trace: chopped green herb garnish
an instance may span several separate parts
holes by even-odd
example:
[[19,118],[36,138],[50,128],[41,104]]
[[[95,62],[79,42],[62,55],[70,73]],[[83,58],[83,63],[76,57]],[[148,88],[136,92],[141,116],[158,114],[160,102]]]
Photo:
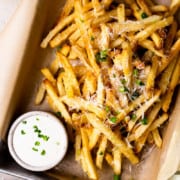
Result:
[[120,180],[120,175],[118,175],[114,174],[113,180]]
[[113,74],[113,78],[116,78],[116,74]]
[[44,136],[42,134],[38,134],[38,137],[41,138]]
[[33,127],[34,129],[38,129],[37,125],[34,125]]
[[120,86],[119,91],[123,93],[124,92],[128,92],[128,89],[124,86],[122,87],[121,88]]
[[92,36],[90,37],[91,41],[94,41],[95,40],[94,36]]
[[45,149],[44,151],[43,149],[41,152],[41,155],[45,155],[46,153]]
[[101,152],[99,152],[99,155],[103,155],[104,154],[101,150]]
[[39,150],[37,148],[33,147],[32,150],[37,152]]
[[59,51],[62,49],[62,46],[59,46],[56,48],[58,52]]
[[45,135],[42,136],[44,137],[42,137],[44,141],[48,141],[49,139],[49,137]]
[[121,79],[121,82],[123,85],[127,83],[128,82],[124,79]]
[[108,52],[107,50],[103,50],[99,52],[95,55],[95,57],[97,62],[103,62],[107,60]]
[[84,23],[84,20],[82,19],[79,20],[83,23]]
[[40,146],[40,142],[38,141],[37,141],[33,144],[36,146]]
[[39,121],[40,120],[37,116],[36,120]]
[[135,69],[133,70],[133,74],[136,78],[138,75],[139,74],[138,69]]
[[27,124],[27,121],[25,120],[22,121],[23,124]]
[[111,117],[109,118],[111,122],[116,123],[117,119],[117,117]]
[[135,120],[137,118],[136,114],[132,114],[131,117],[132,120]]
[[38,133],[38,134],[42,132],[40,131],[42,130],[36,129],[33,131]]
[[109,106],[105,106],[105,111],[108,112],[110,111],[110,107]]
[[142,120],[141,118],[141,122],[143,125],[147,125],[148,121],[148,120],[145,116]]
[[137,85],[144,86],[144,84],[141,80],[137,79],[136,82]]
[[56,112],[56,114],[58,117],[62,117],[61,112],[57,111],[59,112]]
[[144,11],[141,15],[141,18],[144,19],[148,17],[148,16]]
[[134,91],[136,92],[133,92],[131,98],[133,99],[131,100],[135,100],[138,96],[139,98],[139,94],[140,95],[138,91]]
[[56,145],[60,145],[60,142],[56,142]]
[[24,135],[27,133],[23,130],[21,130],[21,134]]

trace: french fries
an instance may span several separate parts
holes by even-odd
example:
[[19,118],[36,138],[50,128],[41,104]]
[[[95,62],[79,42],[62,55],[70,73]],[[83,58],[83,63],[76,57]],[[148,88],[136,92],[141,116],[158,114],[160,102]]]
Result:
[[122,163],[124,156],[133,164],[140,162],[137,154],[141,152],[146,143],[154,144],[159,148],[161,148],[163,141],[159,127],[167,121],[169,116],[169,109],[175,89],[179,83],[180,75],[180,31],[174,15],[177,12],[180,5],[179,1],[172,1],[170,8],[164,5],[156,4],[150,0],[126,0],[122,1],[104,0],[67,0],[56,26],[51,30],[41,43],[41,47],[46,48],[49,44],[51,48],[57,48],[54,59],[48,68],[42,68],[41,71],[45,78],[39,87],[35,101],[38,106],[45,98],[52,110],[61,112],[62,118],[67,125],[70,140],[74,143],[75,155],[75,159],[82,167],[83,171],[87,174],[90,179],[98,179],[97,168],[102,169],[105,159],[116,175],[121,175]]

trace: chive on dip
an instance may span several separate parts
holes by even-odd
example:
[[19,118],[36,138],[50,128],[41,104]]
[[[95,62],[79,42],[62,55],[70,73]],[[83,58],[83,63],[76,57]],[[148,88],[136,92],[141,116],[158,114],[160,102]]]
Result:
[[59,119],[52,115],[48,113],[39,111],[35,111],[33,112],[29,112],[21,116],[15,121],[10,130],[8,138],[8,145],[10,152],[12,156],[18,164],[27,169],[34,171],[41,171],[49,169],[55,166],[61,161],[65,154],[67,149],[68,143],[67,135],[65,129]]

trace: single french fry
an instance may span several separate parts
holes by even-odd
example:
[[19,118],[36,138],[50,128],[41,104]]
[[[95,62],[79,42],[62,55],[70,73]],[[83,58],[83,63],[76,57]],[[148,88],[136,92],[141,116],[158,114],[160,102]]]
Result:
[[166,91],[168,87],[168,85],[170,81],[171,76],[173,72],[174,68],[178,58],[174,58],[167,68],[164,70],[161,76],[159,83],[159,87],[161,90],[161,91],[163,95]]
[[100,137],[100,135],[99,131],[95,128],[93,128],[93,130],[89,140],[89,146],[90,150],[94,148],[98,141]]
[[98,81],[97,84],[97,93],[96,91],[97,95],[97,103],[101,105],[103,105],[105,97],[105,88],[103,83],[102,76],[100,73],[97,80]]
[[57,73],[60,67],[59,64],[59,63],[57,55],[54,60],[52,62],[49,68],[51,73],[54,75]]
[[109,31],[110,31],[108,26],[104,24],[102,24],[100,25],[101,29],[101,38],[100,42],[101,40],[100,49],[102,50],[109,49],[110,37]]
[[146,85],[146,89],[149,94],[151,93],[151,91],[154,87],[156,75],[158,68],[158,60],[159,60],[157,56],[153,56],[152,61],[152,66],[147,78]]
[[126,16],[125,12],[125,8],[124,4],[120,4],[117,9],[117,14],[118,22],[120,23],[125,21],[125,16]]
[[45,96],[46,90],[43,83],[41,83],[38,89],[35,100],[35,104],[38,105],[42,102]]
[[59,51],[65,56],[69,56],[68,55],[70,51],[70,46],[66,44],[65,43],[62,47],[62,49],[61,47]]
[[44,75],[46,79],[47,79],[54,84],[56,83],[56,79],[54,78],[52,74],[48,68],[45,68],[41,69],[42,74]]
[[72,24],[72,25],[68,27],[68,28],[61,32],[56,35],[50,42],[50,46],[53,48],[58,46],[62,44],[61,43],[65,41],[76,29],[77,28],[76,24]]
[[46,99],[48,103],[48,104],[53,111],[55,112],[59,112],[58,109],[55,104],[51,97],[48,95],[46,95]]
[[107,153],[105,154],[105,158],[108,164],[113,168],[113,158],[111,154]]
[[159,133],[158,129],[157,128],[153,130],[152,133],[156,146],[160,148],[162,145],[162,140]]
[[153,5],[155,6],[150,6],[150,9],[153,13],[164,12],[168,11],[168,7],[164,5]]
[[75,18],[75,14],[74,13],[69,16],[66,16],[68,17],[62,19],[62,21],[59,21],[59,22],[48,34],[43,40],[41,44],[42,49],[43,48],[46,48],[51,39],[66,26],[71,23],[74,19]]
[[122,162],[120,161],[122,161],[122,157],[121,153],[120,148],[115,146],[112,150],[113,158],[113,170],[116,175],[117,175],[121,174],[121,166]]
[[76,131],[75,142],[74,146],[75,150],[75,160],[79,162],[81,159],[81,141],[82,143],[81,135],[79,131]]
[[126,144],[110,129],[106,126],[104,124],[101,120],[97,118],[94,114],[90,113],[86,113],[86,116],[89,122],[103,134],[105,135],[108,140],[112,142],[112,144],[120,148],[121,153],[123,154],[134,164],[138,163],[139,160],[138,159],[133,152],[132,149],[128,148]]
[[107,138],[104,136],[102,136],[99,144],[99,147],[96,154],[96,166],[100,169],[102,169],[102,165],[104,157],[107,144]]
[[96,179],[98,178],[97,174],[92,158],[89,148],[88,142],[88,138],[86,132],[84,128],[82,128],[80,129],[82,138],[82,145],[83,143],[82,151],[84,156],[85,164],[86,162],[88,176],[92,179]]
[[66,94],[63,82],[63,74],[65,74],[60,72],[57,78],[57,87],[59,96],[64,96]]
[[[154,32],[151,36],[152,39],[156,48],[158,49],[162,49],[163,47],[163,41],[159,34],[156,32]],[[154,49],[153,51],[155,51]]]

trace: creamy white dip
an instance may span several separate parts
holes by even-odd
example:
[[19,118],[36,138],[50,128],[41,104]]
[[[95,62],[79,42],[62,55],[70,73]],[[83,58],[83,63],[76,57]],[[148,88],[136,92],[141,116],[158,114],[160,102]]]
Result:
[[10,138],[7,140],[13,142],[8,142],[9,145],[11,143],[12,148],[9,149],[12,155],[19,164],[23,166],[25,163],[25,168],[30,169],[26,166],[32,166],[34,170],[44,170],[54,166],[63,158],[66,152],[67,148],[67,135],[64,128],[60,122],[59,124],[59,120],[52,116],[47,113],[32,113],[27,116],[22,116],[12,127],[10,134]]

